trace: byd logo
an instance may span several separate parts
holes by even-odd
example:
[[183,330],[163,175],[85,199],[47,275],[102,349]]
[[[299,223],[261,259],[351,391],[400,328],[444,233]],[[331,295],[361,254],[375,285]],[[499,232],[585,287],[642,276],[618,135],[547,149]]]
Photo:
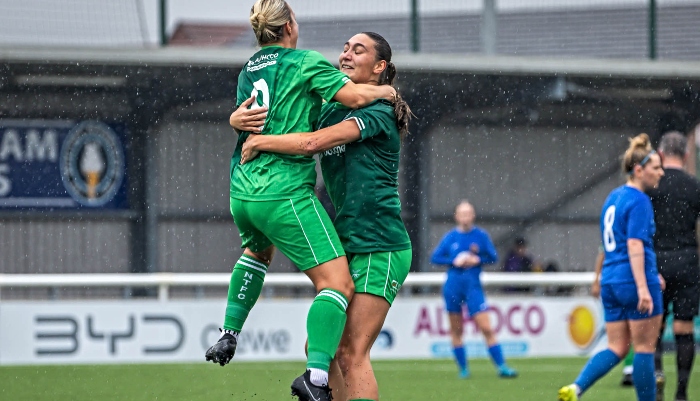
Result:
[[[505,309],[495,306],[490,306],[486,313],[490,313],[494,332],[497,334],[504,330],[509,333],[515,335],[521,335],[525,334],[535,336],[540,334],[544,329],[546,325],[545,312],[537,305],[524,305],[516,304]],[[422,306],[419,311],[416,321],[414,332],[414,336],[418,336],[425,332],[432,336],[444,336],[449,335],[449,322],[443,307],[437,307],[432,310],[427,306]],[[474,321],[465,314],[463,317],[463,321],[465,328],[465,333],[478,333],[478,329]]]
[[161,330],[169,327],[175,329],[175,336],[171,338],[156,337],[147,342],[142,348],[142,354],[168,354],[178,352],[185,339],[185,329],[178,317],[172,315],[146,314],[138,318],[131,313],[122,324],[122,329],[110,331],[100,329],[96,318],[91,313],[83,317],[60,315],[35,315],[35,337],[37,344],[35,351],[36,356],[59,355],[73,355],[80,349],[81,342],[91,342],[104,343],[110,355],[115,356],[119,355],[119,342],[134,340],[138,332],[148,327]]

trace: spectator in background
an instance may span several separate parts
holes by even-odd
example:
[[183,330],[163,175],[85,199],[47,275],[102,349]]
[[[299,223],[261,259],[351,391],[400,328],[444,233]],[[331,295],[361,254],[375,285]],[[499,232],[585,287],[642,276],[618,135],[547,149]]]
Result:
[[[503,266],[503,272],[510,272],[519,273],[524,272],[532,272],[534,264],[533,259],[527,252],[527,243],[525,239],[521,237],[517,237],[514,242],[513,248],[508,253]],[[532,288],[528,287],[505,287],[504,292],[530,292]]]
[[664,314],[654,357],[658,392],[662,400],[665,381],[662,364],[663,346],[661,342],[665,327],[664,323],[669,312],[669,305],[673,303],[673,331],[675,336],[677,365],[677,385],[675,401],[687,401],[687,389],[695,354],[693,318],[698,315],[700,300],[700,272],[696,226],[700,213],[700,181],[683,171],[687,156],[687,140],[683,134],[674,131],[663,135],[659,144],[659,150],[665,175],[661,180],[657,189],[651,189],[647,191],[653,206],[656,229],[654,244],[659,271],[667,284],[663,292],[663,307]]
[[[573,286],[563,286],[559,285],[555,286],[547,286],[544,293],[549,296],[570,295],[573,290]],[[545,273],[558,273],[560,270],[558,263],[553,260],[551,260],[546,263],[544,268],[542,271]]]
[[505,272],[532,272],[533,268],[533,259],[527,254],[527,244],[525,239],[521,237],[517,237],[514,242],[514,246],[509,252],[504,263],[503,270]]

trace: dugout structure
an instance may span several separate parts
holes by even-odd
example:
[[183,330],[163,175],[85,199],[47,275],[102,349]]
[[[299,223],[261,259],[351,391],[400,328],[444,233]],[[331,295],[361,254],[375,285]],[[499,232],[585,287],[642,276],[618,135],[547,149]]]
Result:
[[[526,235],[533,253],[557,261],[564,270],[590,270],[598,245],[597,223],[599,208],[610,189],[622,183],[618,158],[627,144],[626,138],[645,131],[656,140],[666,128],[690,132],[700,117],[700,65],[682,61],[601,60],[398,54],[393,59],[399,71],[400,90],[417,115],[403,149],[400,188],[405,222],[414,243],[414,271],[429,271],[429,252],[450,225],[453,205],[467,197],[477,208],[478,222],[490,232],[502,256],[514,235]],[[236,76],[252,52],[248,50],[170,48],[125,50],[17,48],[0,48],[0,113],[3,123],[22,121],[76,122],[95,121],[120,127],[124,140],[126,208],[1,207],[0,215],[0,272],[10,273],[228,272],[240,254],[237,232],[228,211],[228,168],[237,137],[227,123],[235,102]],[[278,254],[270,271],[294,271],[288,260]],[[10,151],[0,151],[0,164],[20,168]],[[3,297],[41,296],[25,290],[17,292],[3,291]],[[336,51],[323,52],[329,60],[336,60]],[[31,179],[13,185],[30,185]]]

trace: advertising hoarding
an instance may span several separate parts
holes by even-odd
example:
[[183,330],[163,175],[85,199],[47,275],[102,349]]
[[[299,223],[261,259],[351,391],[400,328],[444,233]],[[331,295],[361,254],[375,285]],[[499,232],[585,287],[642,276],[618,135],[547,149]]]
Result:
[[0,208],[54,208],[73,209],[96,208],[123,209],[128,208],[127,189],[127,156],[126,152],[127,134],[124,124],[109,124],[97,121],[39,120],[6,120],[0,120]]
[[[204,361],[204,352],[218,337],[226,305],[225,300],[162,301],[113,301],[5,302],[0,305],[0,364],[130,363],[175,361],[186,362]],[[490,311],[493,327],[508,357],[585,355],[605,344],[601,311],[596,301],[588,297],[556,298],[504,298],[492,297]],[[372,358],[383,359],[451,357],[448,321],[441,298],[412,298],[396,300],[372,351]],[[240,338],[235,358],[242,361],[304,360],[305,322],[311,299],[299,300],[260,300],[251,312]],[[483,357],[487,355],[483,338],[472,321],[465,318],[464,342],[471,357]]]

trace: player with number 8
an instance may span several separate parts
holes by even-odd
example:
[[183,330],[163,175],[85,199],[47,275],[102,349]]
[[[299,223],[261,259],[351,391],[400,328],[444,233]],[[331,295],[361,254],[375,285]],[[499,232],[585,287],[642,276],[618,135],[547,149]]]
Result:
[[559,389],[559,401],[574,401],[600,378],[616,366],[628,352],[631,344],[635,348],[633,379],[638,401],[654,401],[656,397],[653,356],[661,320],[662,307],[661,280],[657,270],[653,242],[655,228],[652,204],[645,191],[656,187],[664,174],[659,155],[652,149],[649,138],[645,133],[630,139],[630,145],[623,157],[622,167],[627,179],[626,184],[613,190],[604,203],[600,223],[604,259],[600,282],[600,295],[603,303],[608,341],[608,348],[594,355],[588,362],[574,383]]

